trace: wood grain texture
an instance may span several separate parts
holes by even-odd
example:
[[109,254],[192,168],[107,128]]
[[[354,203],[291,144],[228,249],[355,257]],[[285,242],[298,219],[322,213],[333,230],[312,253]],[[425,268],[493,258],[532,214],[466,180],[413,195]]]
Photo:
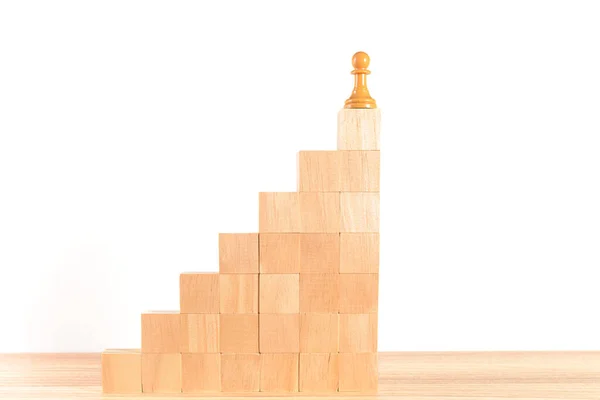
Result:
[[340,274],[300,274],[300,312],[305,313],[337,313],[339,310],[340,278]]
[[300,228],[300,232],[311,233],[336,233],[340,232],[340,193],[322,192],[316,193],[306,192],[299,193]]
[[379,206],[379,193],[375,192],[342,192],[340,195],[340,213],[341,217],[340,226],[340,232],[379,232],[380,219]]
[[[341,400],[395,399],[418,400],[497,400],[501,399],[524,400],[598,400],[600,396],[600,352],[431,352],[379,353],[379,386],[377,395],[365,395],[334,393],[327,395],[300,392],[294,395],[316,400],[334,397]],[[66,354],[10,354],[0,355],[0,397],[13,400],[32,399],[64,400],[78,399],[99,400],[108,399],[101,393],[101,356],[97,353]],[[238,398],[229,393],[218,393],[195,398],[210,400],[233,400]],[[122,395],[109,395],[111,400],[148,400],[148,396]],[[267,396],[257,393],[252,395],[257,399],[284,400],[289,396]]]
[[334,353],[327,354],[327,353],[300,354],[299,385],[300,392],[327,393],[333,393],[338,390],[339,376],[339,355]]
[[219,273],[258,273],[258,233],[221,233],[219,236]]
[[209,313],[211,314],[219,313],[219,273],[199,273],[184,273],[180,274],[180,313]]
[[339,392],[376,392],[378,383],[378,368],[377,353],[339,353]]
[[341,153],[336,151],[300,151],[298,154],[298,192],[340,192],[340,169]]
[[181,392],[186,393],[219,392],[221,389],[221,354],[217,353],[213,354],[184,354],[181,355]]
[[300,315],[300,353],[338,353],[338,348],[339,326],[338,322],[339,314],[335,313],[306,313]]
[[142,389],[143,393],[181,393],[181,353],[171,354],[146,354],[142,353]]
[[340,233],[340,273],[379,273],[379,249],[380,245],[378,233]]
[[340,284],[339,313],[375,313],[378,309],[378,274],[339,274]]
[[216,353],[220,352],[220,319],[219,314],[181,314],[181,353]]
[[259,338],[260,344],[259,348],[261,353],[299,353],[299,347],[300,318],[299,314],[260,314],[259,325],[260,333]]
[[380,192],[380,151],[340,151],[340,180],[339,191],[344,192]]
[[380,151],[301,151],[298,155],[298,192],[380,192]]
[[380,124],[381,116],[380,109],[375,109],[343,109],[339,111],[338,115],[337,150],[380,150]]
[[221,387],[224,392],[258,392],[260,387],[260,354],[221,354]]
[[220,347],[222,353],[259,353],[259,321],[258,314],[220,314]]
[[340,273],[340,235],[337,233],[306,233],[300,235],[300,273]]
[[346,353],[353,352],[356,353],[372,353],[377,352],[377,313],[369,314],[339,314],[339,353]]
[[261,233],[259,238],[260,246],[260,254],[259,258],[260,264],[260,274],[286,273],[296,274],[300,272],[300,243],[302,234],[294,233]]
[[340,266],[340,235],[336,233],[265,233],[260,235],[260,274],[290,274],[302,272],[307,273],[338,273]]
[[259,305],[260,313],[281,314],[295,314],[299,313],[299,274],[260,274],[260,298]]
[[[260,192],[259,197],[259,233],[336,233],[340,232],[340,192]],[[358,213],[360,204],[356,204],[353,209]]]
[[198,353],[194,354],[185,353],[181,355],[182,359],[182,393],[218,392],[221,390],[221,356],[219,353],[209,354],[202,354]]
[[119,394],[138,393],[142,393],[141,376],[141,353],[139,349],[123,349],[121,350],[112,349],[104,351],[101,356],[102,372],[102,386],[104,393],[115,393]]
[[301,232],[299,201],[299,194],[296,192],[261,192],[259,195],[259,233],[288,233]]
[[181,339],[181,315],[175,311],[160,311],[155,312],[149,312],[141,314],[141,329],[142,333],[141,346],[142,353],[175,353],[180,352],[182,348]]
[[258,274],[223,274],[219,276],[220,286],[219,290],[220,296],[220,312],[232,314],[247,314],[258,313],[258,295],[259,291],[258,284]]
[[261,354],[260,389],[261,392],[298,392],[298,376],[299,354]]

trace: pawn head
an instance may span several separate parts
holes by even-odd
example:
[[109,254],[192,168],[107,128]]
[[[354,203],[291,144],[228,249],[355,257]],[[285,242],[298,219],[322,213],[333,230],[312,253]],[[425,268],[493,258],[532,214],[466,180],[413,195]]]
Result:
[[367,53],[360,51],[356,53],[355,53],[352,59],[352,63],[354,68],[357,69],[367,69],[370,63],[370,58]]

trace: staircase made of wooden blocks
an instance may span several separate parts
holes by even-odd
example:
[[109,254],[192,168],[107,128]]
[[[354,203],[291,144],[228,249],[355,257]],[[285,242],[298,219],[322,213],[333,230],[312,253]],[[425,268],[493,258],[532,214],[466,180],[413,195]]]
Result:
[[296,392],[328,393],[345,392],[376,393],[378,381],[377,350],[377,329],[379,262],[379,180],[380,158],[379,136],[380,114],[366,87],[369,57],[360,51],[353,56],[355,87],[338,116],[338,151],[300,151],[298,158],[298,192],[259,193],[259,233],[219,234],[219,273],[181,273],[180,278],[180,310],[175,312],[148,312],[141,316],[142,330],[141,350],[107,350],[102,355],[102,384],[104,393],[181,393]]

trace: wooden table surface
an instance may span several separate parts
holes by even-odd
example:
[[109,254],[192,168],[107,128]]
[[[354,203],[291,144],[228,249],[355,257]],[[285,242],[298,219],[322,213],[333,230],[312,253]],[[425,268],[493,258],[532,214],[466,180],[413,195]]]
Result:
[[[339,399],[375,399],[447,400],[502,399],[522,400],[561,399],[600,399],[600,352],[542,352],[420,353],[380,353],[380,381],[378,394],[367,396],[340,394],[329,396],[310,396],[300,393],[294,396],[313,399],[332,397]],[[196,398],[190,395],[168,396],[149,395],[131,396],[102,395],[100,384],[100,354],[13,354],[0,356],[0,399],[130,399],[157,397],[162,399],[175,398]],[[274,400],[282,397],[258,393],[251,395],[254,399],[266,398]],[[239,397],[223,395],[216,398],[222,400]]]

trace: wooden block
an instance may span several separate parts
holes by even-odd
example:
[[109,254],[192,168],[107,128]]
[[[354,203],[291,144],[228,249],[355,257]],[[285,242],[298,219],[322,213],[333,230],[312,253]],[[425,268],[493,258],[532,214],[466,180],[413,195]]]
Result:
[[298,153],[298,192],[340,192],[340,152],[334,151],[302,151]]
[[182,393],[189,393],[214,392],[220,392],[221,388],[221,354],[217,353],[211,354],[187,354],[185,353],[181,355],[182,361]]
[[186,353],[220,353],[220,348],[219,344],[220,340],[220,319],[219,314],[181,314],[181,352]]
[[103,393],[112,394],[142,393],[141,368],[141,353],[139,349],[108,349],[102,353],[101,357],[102,375],[102,389]]
[[339,358],[338,354],[318,353],[311,353],[309,354],[301,353],[299,367],[299,392],[305,392],[322,393],[337,392],[339,380]]
[[377,353],[377,313],[371,313],[369,314],[339,314],[339,353]]
[[226,393],[243,392],[258,392],[260,387],[260,354],[221,354],[221,390]]
[[258,233],[221,233],[219,236],[219,272],[223,274],[228,273],[258,273]]
[[380,245],[378,233],[340,233],[340,273],[379,273],[379,247]]
[[260,322],[259,326],[260,330],[260,353],[299,353],[299,344],[300,318],[299,314],[260,314]]
[[340,274],[300,274],[300,312],[305,313],[337,313],[339,309],[339,280]]
[[260,292],[259,290],[260,298],[259,305],[260,313],[285,314],[295,314],[299,313],[299,274],[260,274]]
[[181,351],[181,316],[178,312],[172,311],[157,312],[150,312],[142,314],[141,318],[142,322],[142,353],[176,353]]
[[340,250],[338,233],[303,233],[299,234],[288,233],[284,234],[260,234],[260,265],[261,273],[277,274],[302,272],[307,273],[339,273]]
[[263,192],[259,194],[259,233],[271,232],[273,233],[288,232],[294,233],[301,231],[300,219],[299,194],[295,192]]
[[230,314],[247,314],[258,313],[258,274],[224,274],[219,276],[220,284],[220,312]]
[[340,232],[340,194],[328,192],[303,192],[299,193],[300,227],[300,232],[309,233],[336,233]]
[[350,314],[373,313],[377,312],[378,306],[378,274],[345,274],[340,274],[340,286],[339,309],[339,313]]
[[259,323],[258,314],[220,314],[220,349],[222,353],[259,353]]
[[340,187],[339,191],[344,192],[380,192],[380,151],[341,151],[340,154]]
[[319,313],[300,314],[300,353],[338,353],[338,340],[339,336],[338,313],[325,314]]
[[200,314],[205,313],[210,314],[219,313],[219,273],[182,273],[180,276],[180,309],[181,313],[187,313]]
[[261,354],[260,392],[298,392],[298,378],[299,354],[287,353],[285,354]]
[[287,233],[280,234],[274,233],[261,233],[259,241],[260,243],[260,273],[300,273],[300,240],[301,234]]
[[377,353],[339,353],[339,367],[340,369],[339,392],[373,392],[377,391],[378,381],[378,376]]
[[340,242],[338,233],[308,233],[300,235],[300,273],[339,273],[340,261]]
[[337,150],[380,150],[380,109],[376,108],[374,109],[342,109],[338,114]]
[[340,195],[340,207],[341,221],[340,232],[379,232],[379,193],[375,192],[342,192]]
[[146,354],[142,353],[142,391],[145,393],[181,393],[181,354]]

